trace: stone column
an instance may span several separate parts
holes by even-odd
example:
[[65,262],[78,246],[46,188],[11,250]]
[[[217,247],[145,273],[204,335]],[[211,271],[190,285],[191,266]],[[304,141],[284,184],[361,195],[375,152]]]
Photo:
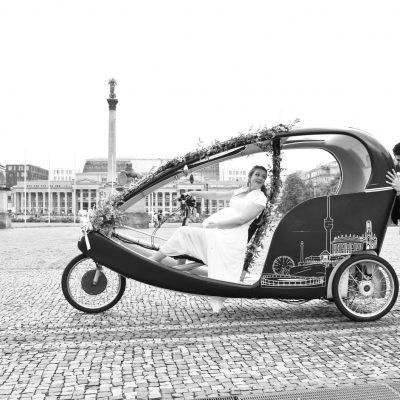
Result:
[[57,192],[57,211],[58,215],[61,215],[61,203],[60,192]]
[[72,212],[75,216],[77,212],[77,194],[76,187],[73,191],[72,196]]
[[92,189],[88,189],[88,212],[91,208],[92,198]]
[[32,205],[32,192],[28,192],[28,207],[29,213],[31,213]]
[[79,209],[82,210],[83,208],[83,203],[84,193],[84,189],[80,189],[79,191],[80,195],[80,205]]
[[107,101],[109,105],[109,130],[108,153],[108,160],[107,181],[108,183],[116,181],[116,107],[118,100],[116,99],[115,90],[116,83],[115,79],[110,79],[108,83],[109,83],[110,87],[110,92],[109,97]]
[[68,192],[64,192],[64,210],[66,216],[68,213]]
[[39,193],[37,192],[35,192],[35,209],[36,211],[34,212],[39,213],[39,201],[38,196],[39,198]]

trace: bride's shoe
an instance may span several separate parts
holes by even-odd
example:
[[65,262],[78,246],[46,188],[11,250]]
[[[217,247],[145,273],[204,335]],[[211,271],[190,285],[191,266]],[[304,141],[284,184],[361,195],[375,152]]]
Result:
[[219,313],[219,312],[222,308],[223,304],[226,299],[227,298],[215,296],[210,296],[208,300],[214,314],[215,313]]

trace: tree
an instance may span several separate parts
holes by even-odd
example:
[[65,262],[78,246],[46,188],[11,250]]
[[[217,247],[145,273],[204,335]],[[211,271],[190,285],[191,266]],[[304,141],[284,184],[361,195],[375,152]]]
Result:
[[330,195],[334,195],[340,182],[340,174],[333,176],[331,180],[325,183],[320,183],[314,186],[312,181],[308,180],[306,184],[296,172],[287,176],[286,180],[283,186],[280,202],[277,208],[278,212],[285,214],[297,205],[311,198]]
[[312,187],[308,186],[304,182],[297,173],[293,173],[288,175],[285,181],[283,186],[281,198],[278,206],[277,211],[283,214],[285,214],[297,205],[308,199],[313,197],[313,192]]

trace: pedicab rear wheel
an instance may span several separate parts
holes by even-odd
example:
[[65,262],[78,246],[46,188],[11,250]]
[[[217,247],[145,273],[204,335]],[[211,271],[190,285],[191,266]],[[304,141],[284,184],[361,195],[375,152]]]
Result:
[[372,321],[380,318],[389,312],[397,300],[399,285],[397,276],[393,268],[387,261],[380,257],[372,255],[361,255],[351,257],[342,264],[335,274],[332,285],[332,290],[334,301],[341,312],[349,318],[355,321]]
[[115,305],[121,298],[125,290],[126,284],[126,278],[111,270],[97,263],[89,257],[82,254],[70,261],[63,273],[62,278],[62,290],[64,295],[67,300],[74,308],[87,313],[99,313],[109,309]]

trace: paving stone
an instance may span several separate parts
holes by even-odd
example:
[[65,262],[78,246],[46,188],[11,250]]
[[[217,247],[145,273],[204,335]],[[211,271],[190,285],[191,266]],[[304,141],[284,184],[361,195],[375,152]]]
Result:
[[[196,397],[274,393],[296,390],[387,382],[400,377],[400,367],[397,359],[400,352],[399,333],[400,305],[396,304],[388,315],[376,322],[359,324],[346,319],[334,305],[315,300],[301,305],[292,305],[272,300],[229,299],[223,312],[216,316],[211,315],[203,298],[157,289],[128,279],[124,296],[116,306],[105,313],[90,315],[75,310],[65,300],[60,287],[60,277],[65,266],[77,253],[76,245],[77,227],[59,228],[33,228],[6,230],[1,231],[2,257],[0,263],[1,290],[0,305],[0,398],[52,399],[138,398],[187,399]],[[397,232],[390,227],[381,255],[389,261],[399,274],[400,256]],[[28,243],[27,249],[15,246],[16,241]]]

